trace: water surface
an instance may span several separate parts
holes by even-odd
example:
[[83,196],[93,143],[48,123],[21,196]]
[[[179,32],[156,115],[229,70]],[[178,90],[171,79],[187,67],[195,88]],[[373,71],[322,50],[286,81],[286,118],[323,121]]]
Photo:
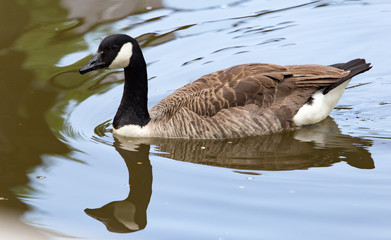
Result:
[[[391,85],[390,56],[391,2],[378,0],[370,1],[157,1],[61,1],[35,0],[31,1],[3,1],[1,10],[0,73],[1,116],[0,121],[0,232],[8,239],[219,239],[391,239],[391,179],[390,175],[391,119]],[[111,123],[122,94],[123,80],[121,70],[96,71],[82,77],[77,70],[92,56],[103,37],[115,33],[126,33],[140,41],[148,66],[149,78],[149,105],[152,106],[181,86],[205,74],[238,64],[254,62],[274,63],[283,65],[312,63],[331,64],[362,57],[373,64],[373,69],[354,78],[337,107],[324,122],[295,131],[253,138],[213,141],[130,139],[114,137],[110,131]]]

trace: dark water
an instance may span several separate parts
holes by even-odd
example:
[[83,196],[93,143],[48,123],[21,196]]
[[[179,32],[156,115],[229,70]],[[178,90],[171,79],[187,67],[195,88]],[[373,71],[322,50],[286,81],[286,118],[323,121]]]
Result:
[[[175,1],[73,1],[33,0],[29,1],[1,1],[0,16],[0,224],[1,239],[198,239],[391,239],[391,94],[391,47],[391,2],[378,0],[368,1]],[[120,71],[100,71],[82,77],[77,70],[91,57],[103,37],[113,33],[126,33],[137,38],[143,48],[149,71],[149,103],[151,107],[179,87],[205,74],[237,64],[255,62],[286,64],[302,64],[307,63],[330,64],[362,57],[373,63],[373,69],[355,78],[329,118],[322,123],[292,132],[254,138],[220,141],[157,140],[113,138],[109,128],[122,94],[122,75]]]

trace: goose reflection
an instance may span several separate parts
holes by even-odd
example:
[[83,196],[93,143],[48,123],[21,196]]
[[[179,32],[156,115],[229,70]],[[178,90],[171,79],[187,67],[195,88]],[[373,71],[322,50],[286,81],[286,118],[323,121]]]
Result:
[[98,209],[86,209],[85,212],[90,216],[104,223],[109,231],[123,233],[144,229],[147,223],[146,212],[150,200],[152,189],[152,169],[149,158],[150,144],[156,147],[152,154],[162,156],[176,160],[235,169],[238,173],[255,174],[248,170],[290,170],[307,169],[313,167],[327,167],[339,162],[343,161],[354,167],[362,169],[374,169],[374,163],[368,149],[373,143],[369,140],[363,139],[342,134],[333,120],[329,117],[321,123],[290,132],[257,137],[227,140],[191,140],[169,139],[132,139],[115,136],[114,146],[126,162],[129,173],[130,194],[125,200],[111,202]]
[[370,153],[366,150],[373,144],[370,140],[363,139],[342,134],[333,119],[329,117],[319,124],[307,126],[298,130],[278,134],[274,134],[263,136],[244,138],[227,140],[194,140],[172,139],[132,139],[115,136],[121,147],[125,149],[133,149],[139,144],[144,144],[156,146],[154,154],[176,160],[208,165],[238,169],[255,170],[290,170],[307,169],[313,167],[327,167],[339,162],[343,161],[354,167],[364,169],[370,169],[374,168],[374,163]]
[[146,211],[150,200],[152,189],[152,167],[148,158],[150,146],[142,144],[138,145],[135,150],[126,150],[120,147],[118,140],[114,144],[116,149],[120,154],[126,163],[129,173],[129,183],[130,191],[128,196],[125,200],[111,202],[99,208],[93,209],[85,209],[86,214],[102,222],[110,232],[125,233],[137,231],[145,228],[147,222],[146,217]]

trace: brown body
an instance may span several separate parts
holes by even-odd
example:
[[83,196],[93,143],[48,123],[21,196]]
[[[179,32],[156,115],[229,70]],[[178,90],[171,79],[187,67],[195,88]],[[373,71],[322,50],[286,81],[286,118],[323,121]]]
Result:
[[154,128],[148,131],[156,133],[155,137],[188,138],[230,138],[263,135],[297,128],[292,119],[301,107],[309,101],[313,93],[319,89],[348,79],[350,72],[330,66],[312,65],[303,65],[281,66],[269,64],[243,64],[206,75],[193,82],[186,85],[164,99],[150,110],[151,121],[147,124]]

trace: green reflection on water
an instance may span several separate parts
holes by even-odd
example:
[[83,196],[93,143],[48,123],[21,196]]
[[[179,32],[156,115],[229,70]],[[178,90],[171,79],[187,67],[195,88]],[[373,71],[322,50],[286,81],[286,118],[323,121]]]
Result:
[[[45,115],[56,101],[59,92],[49,84],[48,77],[58,69],[53,67],[56,61],[66,52],[51,44],[54,38],[58,35],[58,31],[51,29],[57,26],[61,28],[66,17],[66,11],[59,7],[57,1],[1,1],[0,16],[1,25],[0,30],[1,39],[0,44],[0,93],[1,97],[0,108],[0,195],[8,200],[0,201],[0,207],[2,211],[1,222],[6,221],[6,226],[10,225],[10,229],[18,228],[21,233],[31,237],[31,239],[45,239],[45,237],[35,229],[23,224],[19,219],[30,207],[19,199],[30,197],[35,190],[27,184],[31,181],[26,175],[36,167],[42,164],[42,156],[46,154],[64,154],[68,153],[68,147],[58,140],[52,133],[45,119]],[[47,25],[52,22],[57,22],[59,24]]]

